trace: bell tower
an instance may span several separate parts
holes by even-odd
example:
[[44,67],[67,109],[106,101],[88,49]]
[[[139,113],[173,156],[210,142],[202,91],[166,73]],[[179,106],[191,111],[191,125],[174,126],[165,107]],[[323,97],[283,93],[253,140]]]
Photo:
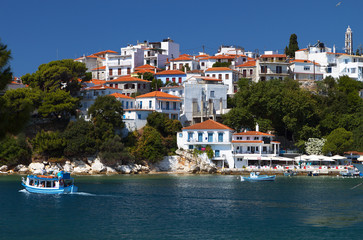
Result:
[[352,31],[349,25],[348,27],[345,34],[345,53],[350,54],[348,55],[353,55],[353,36]]

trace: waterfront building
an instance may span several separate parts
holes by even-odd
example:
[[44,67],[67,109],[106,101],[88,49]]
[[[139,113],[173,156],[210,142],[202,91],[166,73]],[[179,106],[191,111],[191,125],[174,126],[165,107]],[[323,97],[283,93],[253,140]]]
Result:
[[208,120],[201,123],[198,123],[191,126],[182,128],[182,132],[177,133],[177,143],[179,149],[189,150],[193,151],[194,149],[203,150],[209,145],[213,151],[214,155],[211,161],[215,163],[219,167],[228,167],[233,168],[234,164],[231,149],[231,144],[232,134],[234,130],[225,125],[224,125],[213,120]]
[[227,86],[228,88],[227,94],[233,94],[238,91],[237,90],[237,86],[238,87],[237,83],[239,79],[239,72],[230,68],[224,67],[215,67],[211,68],[208,68],[205,72],[205,76],[207,77],[216,78],[222,80],[223,84]]
[[179,120],[180,115],[181,103],[181,98],[167,93],[158,91],[154,91],[154,92],[147,93],[136,97],[136,100],[135,109],[142,110],[150,110],[165,114],[171,119],[175,119]]
[[155,74],[155,77],[163,82],[163,84],[168,84],[169,82],[178,84],[182,84],[186,79],[187,74],[185,72],[178,70],[165,70]]
[[107,81],[106,80],[105,85],[114,88],[121,89],[123,94],[127,95],[128,96],[139,94],[144,94],[150,92],[151,88],[151,82],[149,81],[134,77],[128,76],[123,76],[116,79]]

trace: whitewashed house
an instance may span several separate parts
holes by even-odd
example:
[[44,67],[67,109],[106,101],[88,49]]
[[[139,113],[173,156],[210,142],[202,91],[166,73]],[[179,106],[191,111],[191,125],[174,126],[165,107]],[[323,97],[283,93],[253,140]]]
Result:
[[136,97],[136,105],[135,109],[142,110],[150,110],[165,114],[171,119],[174,119],[179,120],[180,115],[181,103],[181,98],[167,93],[158,91],[154,91],[146,94],[141,95]]
[[198,123],[191,126],[182,128],[182,132],[177,133],[177,143],[179,149],[190,150],[196,149],[204,151],[208,145],[213,150],[214,156],[211,160],[213,162],[219,167],[228,167],[233,168],[234,166],[233,158],[232,154],[231,147],[232,134],[234,130],[225,125],[224,125],[213,120],[208,120],[201,123]]
[[219,120],[222,114],[228,113],[227,106],[227,95],[228,87],[222,83],[222,80],[216,78],[208,77],[194,77],[185,82],[184,85],[183,106],[181,112],[180,121],[184,126],[202,122],[208,119]]
[[236,66],[236,70],[241,74],[239,75],[243,78],[246,78],[252,80],[252,81],[256,81],[256,60],[250,60],[240,65]]
[[170,59],[174,58],[178,58],[180,53],[179,48],[179,44],[175,43],[172,39],[168,38],[160,42],[144,42],[145,49],[144,50],[144,64],[148,64],[154,66],[158,68],[165,68],[165,63]]
[[131,96],[132,94],[136,95],[137,93],[140,94],[144,94],[150,92],[151,88],[151,82],[149,81],[134,77],[127,76],[123,76],[113,80],[106,81],[104,85],[114,88],[121,89],[124,95]]
[[294,80],[296,80],[300,82],[305,81],[319,81],[323,79],[324,74],[321,70],[320,68],[320,64],[306,60],[302,60],[296,59],[291,61],[291,66],[290,66],[293,76]]
[[187,74],[185,72],[178,70],[165,70],[155,74],[155,77],[163,82],[163,84],[167,84],[170,82],[178,84],[182,84],[186,79]]
[[179,58],[170,59],[170,64],[169,69],[172,70],[191,71],[200,69],[199,68],[199,61],[195,59],[196,58],[187,54],[183,54],[178,57]]
[[236,68],[234,67],[243,63],[247,60],[247,57],[244,55],[228,55],[220,54],[220,55],[204,57],[200,57],[199,60],[200,69],[203,70],[214,67],[212,65],[218,62],[221,63],[229,63],[229,67],[232,68]]
[[105,59],[101,57],[94,55],[91,55],[87,56],[83,56],[76,59],[73,61],[84,63],[86,65],[87,71],[88,72],[89,72],[93,69],[98,68],[103,66],[104,62]]
[[265,51],[265,54],[261,55],[259,59],[257,59],[256,64],[256,77],[255,81],[265,81],[273,79],[284,79],[285,77],[289,77],[291,73],[290,67],[290,63],[287,59],[286,55],[284,54],[279,54],[275,52],[271,51]]
[[238,91],[237,90],[237,86],[238,87],[237,83],[239,79],[239,75],[238,71],[225,67],[216,67],[212,68],[208,68],[205,72],[205,76],[207,77],[216,78],[222,80],[223,84],[227,86],[228,88],[227,94],[233,94]]

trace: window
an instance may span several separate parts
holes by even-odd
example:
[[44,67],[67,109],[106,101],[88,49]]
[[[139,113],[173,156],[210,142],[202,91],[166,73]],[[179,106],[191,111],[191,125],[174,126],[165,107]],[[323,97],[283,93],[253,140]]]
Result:
[[267,73],[267,66],[261,66],[261,73]]
[[356,73],[356,68],[351,68],[351,72],[352,74]]
[[254,140],[259,140],[259,137],[254,137]]
[[210,91],[210,97],[215,97],[215,91]]
[[220,150],[215,150],[215,157],[220,157]]
[[213,142],[213,133],[208,133],[208,142]]
[[137,84],[137,88],[140,89],[141,88],[141,84]]
[[193,150],[191,149],[193,149],[193,145],[189,145],[189,149]]
[[203,133],[198,133],[198,142],[202,142],[203,140]]
[[124,107],[124,101],[122,101],[121,104],[122,107]]
[[127,101],[126,101],[126,108],[127,110],[129,106],[129,102]]
[[142,108],[142,101],[141,100],[139,105],[141,110]]
[[141,119],[141,114],[138,114],[138,119]]
[[222,79],[222,74],[218,74],[218,77],[221,81]]
[[193,139],[193,132],[188,132],[188,142],[192,141],[190,140]]
[[118,88],[118,84],[115,84],[115,88]]
[[282,66],[276,66],[276,73],[282,73]]
[[149,108],[152,108],[152,101],[150,99],[149,104]]
[[170,82],[169,81],[169,78],[166,78],[166,83]]
[[212,74],[212,77],[215,78],[217,76],[214,74]]
[[247,137],[246,140],[250,140],[250,137]]
[[253,75],[253,71],[254,70],[250,69],[250,75]]
[[109,76],[112,76],[112,69],[109,69]]
[[118,68],[118,75],[121,75],[121,68]]
[[349,60],[348,59],[344,59],[344,63],[347,64],[348,64]]
[[132,110],[133,106],[133,102],[130,102],[130,107]]
[[113,86],[113,84],[110,84],[111,89]]
[[131,69],[129,68],[127,68],[127,74],[130,74],[131,73]]
[[176,102],[173,102],[173,110],[176,110]]
[[305,71],[309,71],[310,70],[310,66],[304,66],[304,69]]
[[175,70],[177,65],[175,64],[173,64],[173,69]]
[[223,133],[218,133],[218,142],[223,142]]
[[166,110],[169,110],[169,104],[171,103],[167,102],[166,103]]
[[229,74],[225,74],[225,79],[229,79]]
[[172,79],[173,83],[175,83],[176,79],[174,76]]
[[201,66],[203,66],[204,68],[205,64],[204,61],[203,63],[202,61]]
[[243,72],[243,77],[246,77],[247,75],[247,70],[244,69]]
[[182,83],[182,77],[179,77],[179,83]]
[[183,64],[181,62],[179,65],[179,69],[182,69],[183,68]]

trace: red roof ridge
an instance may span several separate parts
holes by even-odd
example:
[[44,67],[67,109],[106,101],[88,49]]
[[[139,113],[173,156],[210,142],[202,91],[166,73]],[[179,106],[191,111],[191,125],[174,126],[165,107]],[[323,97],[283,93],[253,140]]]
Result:
[[233,129],[223,124],[210,119],[203,122],[195,124],[191,126],[182,128],[182,130],[197,129],[225,129],[233,131]]
[[108,95],[113,96],[117,98],[121,98],[132,99],[136,99],[129,96],[119,93],[113,93]]
[[148,93],[135,97],[138,98],[147,98],[151,97],[166,98],[180,99],[180,97],[175,96],[164,92],[158,91],[155,91]]
[[208,71],[234,71],[230,68],[226,67],[211,67],[213,68],[209,68],[205,71],[207,72]]

